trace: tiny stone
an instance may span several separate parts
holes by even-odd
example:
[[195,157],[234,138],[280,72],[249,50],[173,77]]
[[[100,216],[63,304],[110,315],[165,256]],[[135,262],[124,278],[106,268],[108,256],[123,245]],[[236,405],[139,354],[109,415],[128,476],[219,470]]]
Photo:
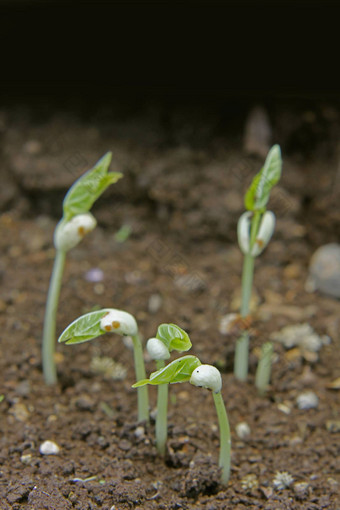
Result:
[[130,450],[132,446],[132,443],[129,441],[125,439],[124,439],[120,441],[118,445],[121,450],[126,451]]
[[29,411],[25,405],[21,403],[17,402],[19,403],[15,403],[13,407],[9,410],[9,413],[13,415],[18,421],[23,422],[27,420],[29,416]]
[[240,439],[244,439],[248,437],[249,437],[251,431],[249,425],[245,422],[239,422],[235,427],[235,428],[237,435]]
[[337,298],[340,298],[340,244],[335,243],[331,243],[320,247],[316,250],[311,259],[309,268],[311,281],[314,283],[316,289],[329,296]]
[[150,313],[157,313],[160,309],[162,305],[162,297],[158,294],[152,294],[149,299],[148,305],[148,309]]
[[48,441],[44,441],[40,446],[39,450],[42,455],[55,455],[59,453],[60,449],[58,445],[55,442],[47,440]]
[[135,437],[139,439],[144,437],[145,435],[145,430],[143,426],[138,426],[135,431],[134,433]]
[[312,391],[308,391],[299,395],[296,400],[298,408],[302,410],[306,410],[314,408],[317,408],[318,404],[318,399],[317,395],[313,392]]
[[291,349],[298,346],[302,351],[316,352],[320,349],[323,344],[322,338],[318,335],[308,323],[301,324],[291,325],[286,326],[279,331],[275,332],[270,335],[270,339],[282,343],[286,349]]
[[99,268],[93,268],[91,269],[85,273],[85,280],[89,282],[96,283],[102,282],[104,278],[104,272]]
[[84,410],[93,410],[95,406],[95,402],[88,396],[86,395],[82,395],[76,400],[76,404],[79,409]]
[[101,283],[96,283],[94,286],[94,293],[98,295],[102,295],[104,292],[105,288],[103,284]]
[[23,454],[20,459],[23,464],[25,464],[29,465],[32,459],[32,455],[30,454]]
[[234,328],[233,322],[239,317],[239,314],[235,313],[229,313],[221,318],[219,326],[219,332],[223,335],[227,335],[231,333]]

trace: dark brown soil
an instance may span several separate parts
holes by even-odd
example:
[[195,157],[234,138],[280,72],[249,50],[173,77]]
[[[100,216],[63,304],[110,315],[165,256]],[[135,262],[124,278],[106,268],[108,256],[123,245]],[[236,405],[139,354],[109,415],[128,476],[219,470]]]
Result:
[[[1,335],[0,392],[5,398],[0,404],[0,510],[117,509],[306,509],[339,509],[339,390],[329,386],[339,376],[340,302],[305,290],[309,259],[317,245],[338,240],[340,229],[337,145],[340,112],[327,106],[308,111],[278,107],[272,115],[273,138],[283,146],[284,174],[271,203],[278,220],[274,239],[256,264],[255,285],[257,298],[252,339],[249,382],[242,384],[235,381],[232,371],[235,338],[220,335],[219,319],[235,309],[240,284],[242,260],[236,243],[236,220],[243,210],[242,195],[252,175],[260,168],[262,157],[245,154],[238,133],[222,131],[218,114],[207,114],[202,121],[199,114],[173,110],[164,122],[164,112],[154,109],[110,121],[101,113],[88,122],[68,113],[37,120],[29,110],[1,111],[3,146],[1,155],[2,213],[0,218],[1,276],[0,313]],[[45,301],[54,255],[52,236],[66,188],[107,150],[113,150],[113,169],[123,170],[126,178],[105,194],[93,210],[100,226],[68,255],[58,318],[58,333],[79,315],[96,307],[115,307],[134,313],[144,339],[154,335],[160,322],[175,322],[189,332],[193,344],[192,353],[223,370],[223,393],[232,430],[232,471],[229,486],[221,487],[217,465],[219,441],[215,412],[210,392],[184,384],[170,387],[168,450],[164,461],[156,455],[153,421],[149,428],[136,422],[136,391],[130,388],[134,381],[132,353],[119,337],[108,337],[78,346],[57,346],[59,384],[53,388],[44,386],[41,371],[40,346]],[[308,322],[318,334],[332,338],[314,359],[306,359],[300,351],[286,351],[277,343],[271,389],[266,397],[258,397],[253,383],[258,347],[283,326]],[[118,381],[93,371],[94,357],[110,357],[127,368],[126,377]],[[299,410],[296,404],[296,396],[308,389],[320,398],[317,409]],[[42,456],[38,448],[44,440],[52,440],[61,447],[58,455]],[[289,487],[279,490],[272,484],[277,472],[288,472],[294,480]],[[122,224],[130,225],[133,233],[123,244],[113,237]],[[93,267],[104,271],[103,282],[89,283],[84,274]],[[234,427],[244,420],[250,426],[250,437],[241,440]],[[152,410],[156,403],[156,388],[149,388]],[[147,372],[154,370],[153,362],[147,361]]]

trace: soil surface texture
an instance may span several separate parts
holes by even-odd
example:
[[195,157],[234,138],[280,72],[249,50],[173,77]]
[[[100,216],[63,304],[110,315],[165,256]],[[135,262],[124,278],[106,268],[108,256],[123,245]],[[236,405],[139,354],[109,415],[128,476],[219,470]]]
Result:
[[[270,112],[261,107],[227,123],[219,113],[149,106],[135,113],[128,110],[100,110],[85,116],[70,111],[38,114],[27,106],[0,111],[1,142],[0,295],[1,360],[0,364],[0,510],[65,510],[192,509],[336,510],[340,508],[339,434],[340,430],[339,395],[340,301],[310,290],[307,284],[309,260],[317,247],[340,239],[339,109],[330,105],[292,106],[280,104]],[[54,257],[53,232],[61,213],[62,200],[69,186],[108,150],[113,152],[112,170],[123,171],[124,177],[100,198],[93,209],[99,226],[67,255],[57,322],[58,335],[73,319],[90,310],[111,307],[125,310],[135,315],[144,342],[155,334],[160,323],[174,322],[189,333],[193,346],[190,353],[222,370],[223,392],[232,433],[232,466],[229,486],[221,486],[218,464],[219,438],[217,419],[210,391],[184,383],[169,387],[169,435],[165,459],[158,457],[154,438],[157,388],[149,387],[151,424],[137,423],[137,400],[131,344],[112,334],[77,346],[57,345],[58,385],[49,388],[43,383],[40,348],[46,298]],[[242,261],[236,238],[236,222],[244,210],[243,195],[253,175],[261,168],[268,147],[275,142],[281,145],[284,161],[282,178],[269,203],[277,218],[276,232],[265,252],[256,260],[252,309],[249,381],[237,383],[232,372],[237,325],[226,334],[221,333],[221,318],[239,310]],[[275,343],[271,384],[265,397],[257,395],[254,378],[261,345],[284,327],[308,324],[322,340],[318,351]],[[300,409],[298,396],[312,391],[315,405],[308,409]],[[43,455],[39,448],[47,439],[59,445],[58,454]],[[147,374],[155,370],[154,363],[145,355]],[[122,237],[121,226],[129,226],[130,234]],[[247,429],[237,426],[245,421]]]

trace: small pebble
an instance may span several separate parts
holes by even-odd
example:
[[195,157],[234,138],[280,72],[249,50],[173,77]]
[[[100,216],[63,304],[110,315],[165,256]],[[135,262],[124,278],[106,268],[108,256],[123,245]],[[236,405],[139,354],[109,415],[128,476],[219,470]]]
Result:
[[91,269],[85,273],[85,280],[89,282],[96,283],[102,282],[104,278],[104,273],[101,269],[97,268],[93,268]]
[[289,325],[284,327],[279,331],[275,332],[270,335],[270,339],[282,343],[286,349],[291,349],[294,347],[298,347],[304,351],[315,352],[319,351],[323,344],[323,340],[313,329],[308,323],[303,323],[301,324]]
[[48,441],[44,441],[40,446],[39,450],[42,455],[55,455],[59,453],[60,452],[60,448],[59,447],[55,442],[47,440]]
[[138,426],[135,431],[134,434],[137,439],[143,438],[145,435],[145,430],[143,426]]
[[241,439],[245,439],[245,438],[249,437],[251,431],[249,425],[245,422],[239,422],[235,427],[236,432],[237,436]]
[[296,400],[298,408],[302,410],[306,410],[310,409],[317,408],[318,404],[318,399],[317,395],[313,392],[312,391],[308,391],[308,392],[301,393],[297,398]]
[[157,294],[152,294],[149,299],[148,305],[148,309],[150,313],[157,313],[160,309],[162,305],[162,300],[163,302],[161,295]]
[[227,335],[231,334],[234,329],[235,331],[235,321],[239,316],[239,314],[235,313],[229,313],[221,318],[219,326],[219,332],[223,335]]
[[312,290],[313,284],[315,289],[331,297],[340,298],[340,244],[335,243],[331,243],[318,248],[311,258],[309,270],[309,280],[308,285]]

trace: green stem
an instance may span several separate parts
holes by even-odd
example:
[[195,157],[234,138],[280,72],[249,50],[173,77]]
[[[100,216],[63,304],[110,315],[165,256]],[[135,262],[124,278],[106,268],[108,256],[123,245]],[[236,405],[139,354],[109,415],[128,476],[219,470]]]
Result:
[[273,344],[270,342],[266,342],[268,343],[263,344],[261,352],[261,358],[259,361],[258,366],[256,372],[255,381],[255,385],[260,395],[265,395],[268,386],[270,381],[272,363],[273,349]]
[[[254,266],[255,258],[250,253],[253,246],[256,240],[256,236],[258,232],[262,214],[261,212],[255,211],[252,221],[250,236],[250,245],[249,252],[244,257],[242,277],[242,289],[241,308],[240,313],[242,318],[248,317],[250,310],[250,303],[252,291],[254,272]],[[242,381],[246,381],[248,374],[249,346],[249,331],[244,331],[240,338],[237,340],[236,344],[234,366],[234,374],[237,379]]]
[[[134,357],[136,380],[138,381],[146,378],[146,374],[143,355],[143,351],[142,344],[138,335],[132,337],[134,350]],[[144,421],[149,422],[149,410],[148,391],[147,386],[142,386],[137,389],[138,403],[138,421]]]
[[231,445],[230,428],[226,410],[222,396],[221,392],[213,393],[213,397],[215,405],[218,418],[220,434],[220,446],[219,465],[222,469],[221,482],[225,485],[228,483],[230,475],[231,451]]
[[47,299],[44,322],[42,348],[42,361],[44,378],[46,383],[50,385],[57,383],[57,376],[55,360],[56,328],[56,318],[63,272],[64,266],[65,264],[66,252],[61,250],[57,250],[50,282]]
[[[249,344],[249,335],[248,331],[244,331],[240,338],[236,342],[234,369],[234,374],[237,379],[243,381],[247,380],[248,372]],[[242,277],[242,290],[241,313],[241,317],[245,318],[249,313],[254,271],[254,258],[249,254],[245,254]]]
[[[167,422],[168,400],[168,384],[166,383],[158,386],[157,401],[156,433],[156,443],[157,449],[160,455],[165,456],[167,437]],[[156,362],[157,370],[164,368],[165,364],[164,360],[157,360]]]

